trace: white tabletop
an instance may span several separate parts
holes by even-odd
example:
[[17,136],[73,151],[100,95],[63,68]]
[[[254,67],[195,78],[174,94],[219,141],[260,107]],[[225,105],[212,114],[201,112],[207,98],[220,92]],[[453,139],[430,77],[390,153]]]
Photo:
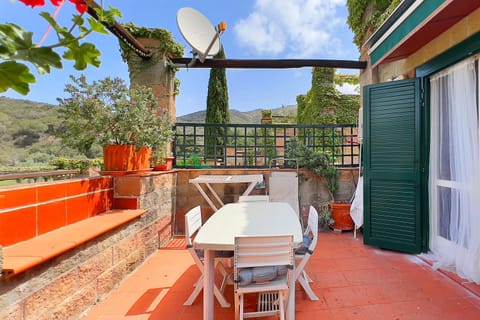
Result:
[[189,180],[190,183],[253,183],[251,182],[260,183],[263,181],[263,174],[253,174],[251,175],[201,175],[195,178]]
[[201,228],[194,240],[194,247],[211,250],[234,250],[234,236],[261,235],[280,235],[293,234],[295,246],[299,246],[303,241],[303,236],[301,226],[297,214],[288,203],[280,202],[245,202],[243,203],[231,203],[224,206],[211,216]]

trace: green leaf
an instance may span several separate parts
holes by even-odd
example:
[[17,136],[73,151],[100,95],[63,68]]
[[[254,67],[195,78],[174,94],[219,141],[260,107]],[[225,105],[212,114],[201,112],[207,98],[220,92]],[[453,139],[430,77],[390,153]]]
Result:
[[11,23],[5,24],[0,24],[0,44],[12,54],[14,54],[19,49],[28,49],[33,47],[32,38],[32,32],[28,32],[16,25]]
[[15,56],[13,56],[14,59],[27,61],[33,64],[36,68],[39,74],[43,74],[50,73],[50,67],[54,67],[60,69],[62,68],[61,57],[55,52],[51,48],[45,47],[35,47],[27,50],[19,50]]
[[88,19],[91,29],[95,32],[107,35],[111,34],[106,30],[106,29],[102,23],[92,18],[90,18]]
[[84,43],[79,46],[69,46],[69,49],[64,53],[63,58],[76,61],[74,67],[78,70],[83,70],[90,64],[96,67],[100,66],[100,62],[99,58],[101,54],[99,50],[91,43]]
[[68,31],[65,27],[61,27],[53,17],[47,12],[41,12],[40,15],[41,16],[51,25],[57,34],[60,34]]
[[50,73],[50,66],[58,68],[62,68],[61,59],[59,55],[53,51],[53,49],[46,47],[37,48],[32,42],[32,33],[26,31],[14,24],[0,24],[0,58],[7,60],[21,60],[32,63],[36,68],[40,74]]
[[35,83],[35,77],[30,72],[29,68],[23,64],[12,61],[7,61],[0,64],[0,92],[4,92],[11,88],[12,89],[23,95],[28,94],[29,90],[29,83]]

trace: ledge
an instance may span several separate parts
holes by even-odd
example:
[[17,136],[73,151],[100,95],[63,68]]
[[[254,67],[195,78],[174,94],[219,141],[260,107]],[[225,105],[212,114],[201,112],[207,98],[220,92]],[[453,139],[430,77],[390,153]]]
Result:
[[55,230],[25,241],[3,248],[4,261],[1,277],[6,279],[32,268],[40,264],[64,253],[114,229],[143,215],[147,211],[142,209],[138,210],[123,210],[112,210]]

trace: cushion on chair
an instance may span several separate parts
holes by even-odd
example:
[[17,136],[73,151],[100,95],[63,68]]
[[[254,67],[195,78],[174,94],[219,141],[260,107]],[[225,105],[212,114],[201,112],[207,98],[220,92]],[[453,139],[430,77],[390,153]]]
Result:
[[[224,251],[215,251],[215,257],[218,258],[229,258],[233,257],[234,254],[233,251],[230,251],[226,250]],[[204,250],[202,249],[195,249],[195,251],[197,255],[199,258],[203,258],[204,256]]]
[[309,248],[311,241],[312,243],[312,238],[308,235],[304,235],[303,238],[303,243],[301,247],[295,251],[295,254],[305,255],[308,250],[308,246]]
[[280,276],[287,274],[288,267],[284,265],[279,266],[269,266],[261,267],[245,268],[239,271],[238,282],[240,286],[244,286],[248,285],[252,283],[261,283],[270,281],[275,279]]

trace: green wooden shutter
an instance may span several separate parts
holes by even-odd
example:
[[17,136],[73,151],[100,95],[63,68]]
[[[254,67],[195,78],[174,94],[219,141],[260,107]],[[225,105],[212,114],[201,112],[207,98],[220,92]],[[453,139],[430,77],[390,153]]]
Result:
[[420,185],[420,143],[421,139],[420,130],[420,79],[410,79],[367,86],[364,90],[364,161],[364,243],[384,248],[412,253],[418,253],[422,251],[422,241]]

